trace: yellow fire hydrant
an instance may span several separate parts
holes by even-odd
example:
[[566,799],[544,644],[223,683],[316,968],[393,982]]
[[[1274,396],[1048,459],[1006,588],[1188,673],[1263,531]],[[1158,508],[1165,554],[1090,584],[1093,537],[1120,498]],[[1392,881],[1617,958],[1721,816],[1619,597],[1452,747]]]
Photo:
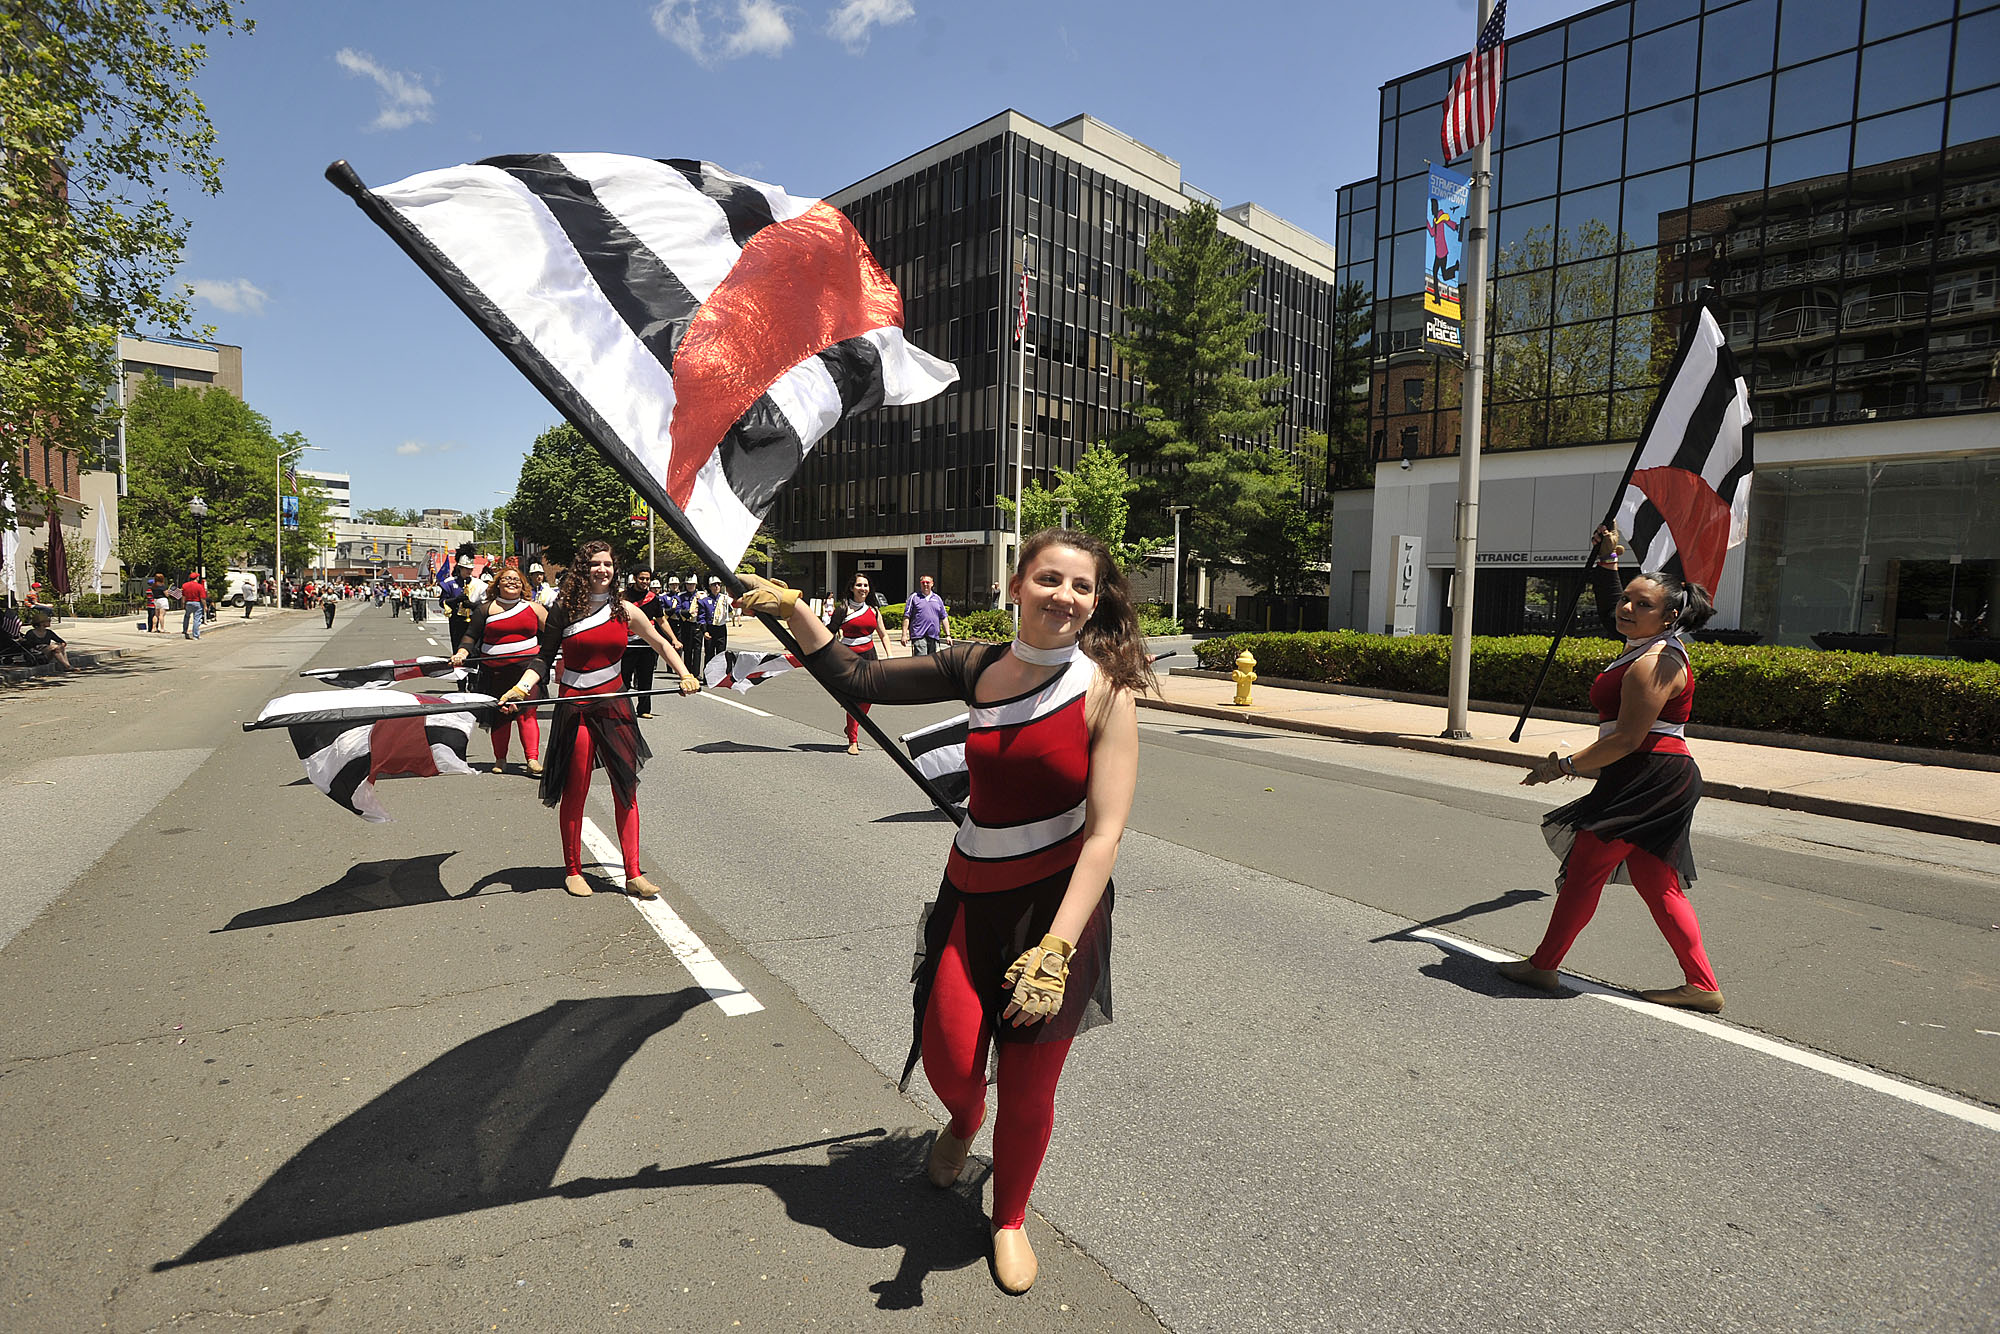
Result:
[[1236,687],[1233,705],[1237,707],[1249,707],[1251,703],[1251,688],[1257,677],[1255,670],[1256,660],[1247,649],[1239,653],[1235,663],[1235,670],[1232,675]]

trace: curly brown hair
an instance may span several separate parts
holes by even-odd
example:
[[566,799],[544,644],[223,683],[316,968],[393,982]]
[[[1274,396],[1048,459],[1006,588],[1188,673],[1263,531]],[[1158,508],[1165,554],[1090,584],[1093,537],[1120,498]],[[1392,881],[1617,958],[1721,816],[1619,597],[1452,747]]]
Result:
[[1157,680],[1138,629],[1138,620],[1130,585],[1107,546],[1098,538],[1078,530],[1049,528],[1030,535],[1023,543],[1015,572],[1017,578],[1043,550],[1059,545],[1090,556],[1095,564],[1096,606],[1078,639],[1081,648],[1096,664],[1113,685],[1138,693],[1157,689]]
[[601,552],[613,555],[614,566],[613,587],[614,595],[618,584],[615,565],[615,553],[610,543],[600,538],[584,542],[578,549],[573,560],[564,573],[554,608],[556,615],[565,623],[576,620],[588,611],[590,598],[588,567],[592,556]]

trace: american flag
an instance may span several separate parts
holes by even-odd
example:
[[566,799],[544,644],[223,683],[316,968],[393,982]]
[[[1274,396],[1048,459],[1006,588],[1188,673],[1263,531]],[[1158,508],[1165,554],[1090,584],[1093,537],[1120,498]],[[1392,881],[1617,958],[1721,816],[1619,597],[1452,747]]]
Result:
[[1441,137],[1444,156],[1449,161],[1468,153],[1486,139],[1492,130],[1504,69],[1504,35],[1506,0],[1496,0],[1491,16],[1479,31],[1476,46],[1457,76],[1445,103]]
[[1021,343],[1028,318],[1029,288],[1029,277],[1025,270],[1021,273],[1015,336],[1016,345]]

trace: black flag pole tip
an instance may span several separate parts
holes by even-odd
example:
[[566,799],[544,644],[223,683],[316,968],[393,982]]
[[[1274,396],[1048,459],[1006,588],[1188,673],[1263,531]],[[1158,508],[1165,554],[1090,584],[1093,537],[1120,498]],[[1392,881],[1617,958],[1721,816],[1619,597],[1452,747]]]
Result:
[[365,191],[366,187],[349,163],[343,158],[331,163],[324,171],[325,178],[344,193],[351,197],[357,197]]

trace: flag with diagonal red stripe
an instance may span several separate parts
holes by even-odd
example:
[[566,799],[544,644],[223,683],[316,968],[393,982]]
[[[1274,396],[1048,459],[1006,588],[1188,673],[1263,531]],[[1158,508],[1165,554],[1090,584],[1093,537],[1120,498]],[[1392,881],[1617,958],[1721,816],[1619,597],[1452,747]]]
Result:
[[[268,702],[260,712],[256,726],[286,728],[311,784],[350,811],[373,823],[390,821],[375,792],[375,783],[381,779],[474,773],[464,758],[478,707],[491,708],[493,697],[473,694],[413,695],[365,689],[287,695]],[[466,710],[414,715],[408,709],[413,702],[420,705],[466,704]]]

